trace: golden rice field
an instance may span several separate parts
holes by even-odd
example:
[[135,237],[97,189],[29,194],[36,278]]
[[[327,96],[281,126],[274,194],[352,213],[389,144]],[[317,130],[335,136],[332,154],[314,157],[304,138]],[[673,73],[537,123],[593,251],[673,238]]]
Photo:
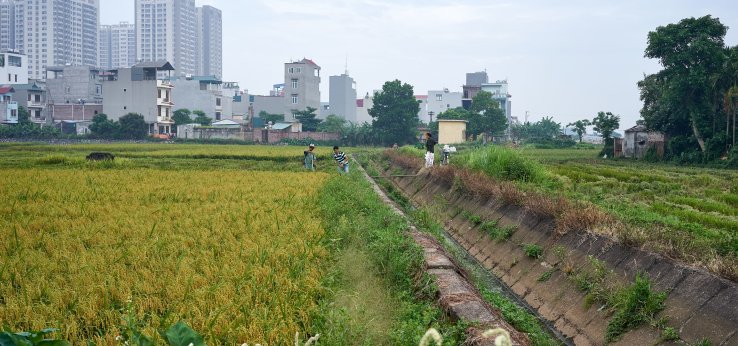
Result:
[[[143,332],[150,336],[182,319],[203,335],[209,344],[291,344],[296,332],[307,333],[323,289],[320,282],[329,252],[320,244],[324,233],[315,208],[316,192],[323,187],[329,175],[228,170],[220,171],[166,171],[153,169],[95,170],[62,167],[57,169],[34,168],[1,170],[0,191],[3,201],[0,205],[0,324],[17,331],[55,327],[61,330],[56,336],[78,346],[92,340],[99,345],[114,344],[127,306],[144,326]],[[153,154],[180,152],[194,154],[199,148],[180,145],[169,150],[159,144]],[[214,150],[234,151],[233,146],[225,146]],[[85,151],[105,149],[86,146]],[[277,155],[264,148],[264,155]],[[242,147],[253,152],[256,147]]]

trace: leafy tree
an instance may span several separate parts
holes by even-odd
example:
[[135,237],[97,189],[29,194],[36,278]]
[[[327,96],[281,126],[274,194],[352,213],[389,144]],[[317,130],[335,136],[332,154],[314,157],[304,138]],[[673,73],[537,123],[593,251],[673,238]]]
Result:
[[551,139],[556,138],[560,135],[561,131],[561,124],[554,121],[552,117],[544,117],[539,121],[531,124],[528,130],[530,137],[532,138]]
[[339,133],[343,135],[346,130],[346,126],[347,122],[346,120],[336,115],[332,114],[327,116],[325,120],[318,126],[318,130],[322,132],[326,132]]
[[446,111],[439,114],[437,118],[438,119],[467,120],[472,116],[471,111],[467,110],[462,107],[458,107],[456,108],[450,109]]
[[181,108],[183,109],[178,109],[173,112],[172,120],[175,122],[175,127],[181,125],[189,124],[193,122],[191,115],[192,114],[190,110],[185,108]]
[[[738,113],[738,86],[733,85],[725,94],[724,97],[724,105],[726,112],[726,138],[731,137],[732,141],[731,147],[735,149],[736,141],[736,113]],[[730,120],[732,114],[732,135],[730,135]]]
[[640,114],[649,129],[661,131],[673,138],[682,137],[693,137],[703,153],[708,149],[705,142],[723,131],[719,127],[723,122],[718,120],[721,99],[717,95],[723,96],[716,89],[725,88],[725,80],[723,76],[730,51],[724,46],[724,38],[728,29],[719,20],[708,15],[700,18],[687,18],[678,23],[659,27],[654,31],[649,33],[645,57],[657,59],[665,69],[653,75],[645,76],[639,85],[644,106]]
[[318,129],[318,127],[322,121],[321,119],[317,119],[316,108],[312,107],[308,107],[304,110],[300,111],[293,111],[295,118],[301,122],[303,131],[310,132],[316,132]]
[[390,145],[394,143],[402,144],[413,143],[416,141],[416,128],[419,123],[418,115],[419,109],[419,104],[414,95],[413,87],[407,83],[403,83],[399,80],[387,81],[383,86],[381,91],[375,92],[374,97],[374,104],[369,113],[373,119],[372,126],[380,141],[384,145]]
[[120,118],[118,121],[119,127],[119,137],[126,139],[140,139],[144,138],[148,136],[149,125],[145,121],[144,117],[142,115],[135,113],[128,113]]
[[213,119],[207,116],[204,111],[198,110],[191,112],[196,116],[194,120],[192,120],[196,123],[198,123],[202,126],[210,126],[212,123]]
[[490,92],[480,91],[472,100],[471,112],[469,119],[469,127],[468,132],[477,135],[484,133],[495,135],[503,134],[507,127],[507,118],[504,112],[500,107],[498,101],[494,100]]
[[284,120],[284,114],[272,114],[265,111],[260,111],[259,114],[259,118],[261,118],[264,122],[264,124],[271,122],[274,124],[278,122],[283,122]]
[[620,117],[609,112],[598,112],[598,115],[592,120],[591,124],[594,125],[594,130],[600,133],[604,140],[605,145],[601,153],[603,155],[614,156],[614,142],[612,138],[613,133],[620,125]]
[[351,146],[366,145],[375,145],[378,143],[376,133],[373,128],[371,124],[365,122],[361,124],[350,123],[346,126],[344,136],[346,143]]
[[89,128],[92,133],[93,137],[106,138],[113,138],[117,136],[119,132],[119,126],[118,122],[108,119],[107,114],[101,113],[94,116],[91,124]]
[[18,108],[18,124],[30,124],[31,122],[28,112],[24,107],[20,106]]
[[587,126],[591,125],[590,121],[588,119],[585,119],[570,123],[566,126],[572,126],[577,134],[579,138],[579,142],[581,143],[582,141],[583,135],[586,134],[586,130]]

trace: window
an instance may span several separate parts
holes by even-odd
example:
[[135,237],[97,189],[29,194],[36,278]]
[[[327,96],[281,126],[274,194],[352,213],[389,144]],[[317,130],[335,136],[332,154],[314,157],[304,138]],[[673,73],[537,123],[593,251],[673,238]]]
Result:
[[319,71],[318,69],[314,69],[314,76],[317,77],[319,76]]
[[8,74],[8,82],[12,82],[12,75],[10,74]]
[[35,102],[40,103],[41,101],[41,95],[37,94],[34,96]]
[[436,100],[439,101],[443,101],[443,95],[441,94],[436,94]]
[[298,95],[296,94],[292,94],[291,97],[292,104],[298,104]]
[[221,120],[221,112],[215,112],[215,120],[219,120],[217,121]]
[[293,79],[292,78],[291,83],[293,89],[297,89],[299,85],[299,83],[298,79]]
[[216,98],[216,106],[220,107],[221,105],[221,98]]
[[18,76],[16,73],[14,76],[14,80],[17,84],[18,80]]
[[5,56],[4,54],[0,54],[0,67],[5,67]]
[[8,55],[8,66],[21,67],[22,67],[22,60],[20,56],[16,56]]

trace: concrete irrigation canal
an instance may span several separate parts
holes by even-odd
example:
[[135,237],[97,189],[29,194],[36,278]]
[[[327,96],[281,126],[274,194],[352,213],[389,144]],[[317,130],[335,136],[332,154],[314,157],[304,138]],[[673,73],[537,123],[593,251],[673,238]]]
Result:
[[[439,290],[439,302],[453,317],[487,326],[501,327],[510,330],[517,344],[529,344],[525,334],[517,331],[502,319],[499,313],[481,298],[479,292],[467,279],[468,271],[474,271],[490,289],[509,293],[512,298],[533,312],[564,344],[585,345],[670,345],[738,345],[738,285],[704,270],[687,266],[665,257],[623,244],[607,236],[588,231],[557,233],[553,220],[527,212],[524,208],[495,199],[471,196],[425,169],[419,171],[394,164],[372,165],[380,174],[374,174],[386,189],[390,185],[395,194],[399,192],[415,206],[437,210],[447,238],[443,245],[435,237],[413,230],[409,233],[424,250],[428,273],[435,277]],[[629,329],[615,340],[608,340],[613,313],[611,307],[594,300],[592,291],[581,290],[587,279],[596,280],[598,273],[607,273],[607,279],[625,284],[632,283],[642,274],[650,278],[650,288],[655,292],[664,292],[664,307],[654,320]],[[482,228],[479,220],[493,220],[498,229],[512,229],[505,241],[497,240]],[[374,182],[375,188],[388,204],[394,203]],[[540,253],[530,256],[528,247],[539,249]],[[668,337],[670,332],[679,334]]]

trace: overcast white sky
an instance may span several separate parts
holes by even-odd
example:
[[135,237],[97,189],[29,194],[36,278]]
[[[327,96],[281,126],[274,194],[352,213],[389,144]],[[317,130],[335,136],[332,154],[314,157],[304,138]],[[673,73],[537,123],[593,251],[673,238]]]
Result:
[[[273,84],[283,83],[283,63],[306,57],[312,59],[322,67],[321,98],[328,100],[328,76],[343,73],[347,56],[349,73],[356,81],[359,96],[378,89],[388,80],[399,79],[414,86],[416,95],[445,87],[460,92],[467,72],[487,70],[491,80],[509,79],[513,114],[522,120],[528,110],[532,122],[549,115],[564,125],[575,120],[594,117],[598,111],[609,111],[622,116],[621,130],[632,126],[638,118],[641,105],[636,84],[645,74],[659,71],[660,65],[643,57],[648,32],[659,26],[677,22],[684,18],[711,14],[730,27],[726,41],[731,46],[738,45],[738,0],[631,0],[609,1],[583,0],[525,0],[519,1],[463,0],[197,0],[198,5],[209,4],[223,11],[224,80],[237,82],[252,94],[267,94]],[[101,24],[112,24],[121,21],[134,22],[134,0],[101,0]]]

